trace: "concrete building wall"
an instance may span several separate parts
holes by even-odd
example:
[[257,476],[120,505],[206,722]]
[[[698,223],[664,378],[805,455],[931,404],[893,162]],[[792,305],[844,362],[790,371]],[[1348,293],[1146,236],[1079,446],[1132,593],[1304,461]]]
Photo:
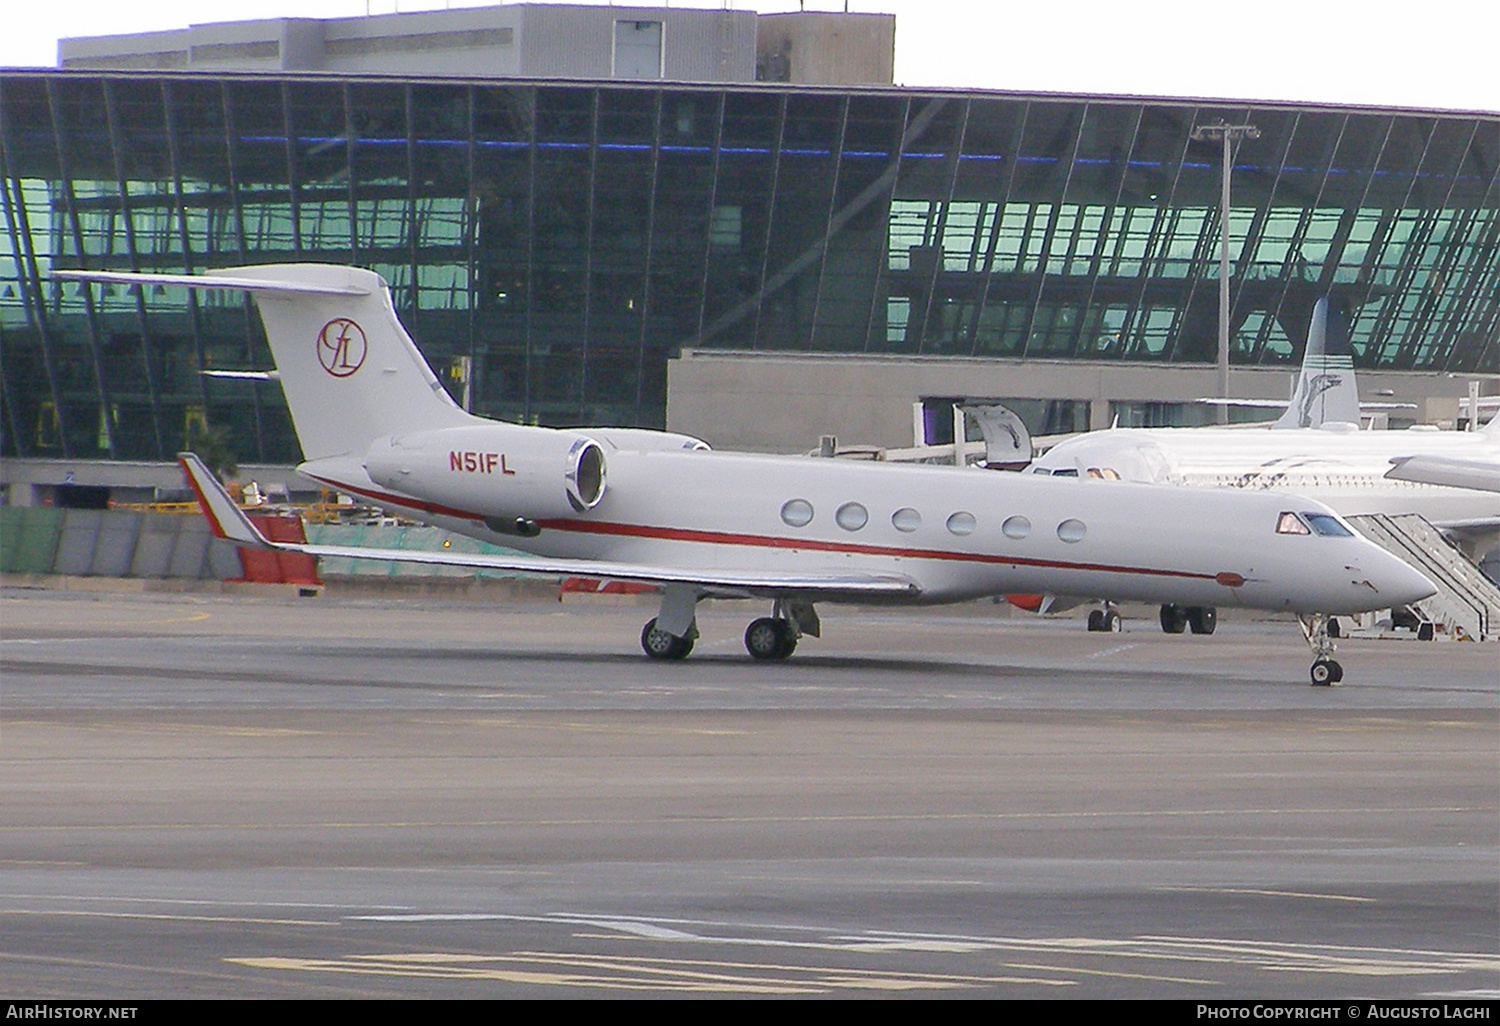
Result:
[[830,85],[893,84],[894,78],[895,15],[793,12],[763,15],[759,17],[757,51],[757,78],[767,81]]
[[[750,11],[538,4],[515,5],[324,20],[283,19],[194,25],[180,31],[60,40],[59,67],[96,70],[313,71],[451,76],[616,79],[658,78],[675,81],[750,82],[755,78],[757,15]],[[614,60],[618,23],[660,24],[661,59],[655,74],[642,74]]]
[[374,71],[410,75],[512,76],[521,74],[521,47],[524,6],[514,6],[334,20],[325,23],[325,58],[320,70],[354,73]]
[[753,81],[756,15],[749,11],[679,10],[649,7],[589,7],[539,4],[525,6],[522,75],[526,77],[568,77],[606,79],[645,77],[631,74],[614,60],[617,23],[661,23],[662,64],[660,78],[672,81]]

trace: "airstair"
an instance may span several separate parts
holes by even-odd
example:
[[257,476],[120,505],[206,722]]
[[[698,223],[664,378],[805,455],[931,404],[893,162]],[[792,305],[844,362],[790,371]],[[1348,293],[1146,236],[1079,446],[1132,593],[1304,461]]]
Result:
[[1483,575],[1479,568],[1452,544],[1422,516],[1415,514],[1392,515],[1369,514],[1346,517],[1365,536],[1425,574],[1438,588],[1437,594],[1410,607],[1420,620],[1419,635],[1432,631],[1446,634],[1449,638],[1485,641],[1500,637],[1500,588]]

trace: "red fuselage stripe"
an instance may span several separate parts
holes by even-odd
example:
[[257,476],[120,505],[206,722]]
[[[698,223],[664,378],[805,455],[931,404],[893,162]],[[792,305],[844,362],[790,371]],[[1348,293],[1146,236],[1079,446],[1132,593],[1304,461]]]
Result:
[[[868,555],[890,558],[917,559],[1115,573],[1214,581],[1215,574],[1145,567],[1134,567],[1037,559],[1025,557],[883,546],[641,525],[564,519],[540,521],[539,526],[545,529],[583,534],[654,539],[707,544]],[[316,478],[337,489],[364,496],[384,505],[390,505],[434,515],[484,522],[484,517],[474,512],[355,487],[330,479]]]

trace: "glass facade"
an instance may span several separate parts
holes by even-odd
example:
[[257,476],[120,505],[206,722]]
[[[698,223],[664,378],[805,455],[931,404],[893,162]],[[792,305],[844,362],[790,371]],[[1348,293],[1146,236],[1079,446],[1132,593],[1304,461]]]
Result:
[[1231,206],[1232,360],[1239,365],[1293,363],[1316,295],[1337,290],[1352,299],[1356,367],[1466,373],[1500,373],[1500,119],[1472,115],[878,89],[502,82],[39,71],[0,75],[0,145],[4,230],[0,234],[0,455],[169,459],[194,424],[226,427],[241,461],[294,462],[299,456],[278,386],[199,374],[271,366],[258,319],[241,293],[76,286],[48,280],[53,267],[185,272],[251,263],[314,261],[366,265],[387,277],[401,317],[439,373],[468,356],[475,412],[544,424],[664,425],[666,362],[678,347],[1176,362],[1212,361],[1217,350],[1220,144],[1190,140],[1193,127],[1221,120],[1258,126],[1234,157]]

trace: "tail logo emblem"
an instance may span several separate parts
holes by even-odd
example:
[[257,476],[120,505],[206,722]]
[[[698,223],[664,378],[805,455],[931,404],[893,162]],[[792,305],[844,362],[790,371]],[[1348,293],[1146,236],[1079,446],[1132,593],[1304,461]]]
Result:
[[326,372],[335,377],[347,377],[355,373],[366,359],[367,343],[365,334],[358,324],[346,318],[336,318],[324,325],[319,334],[317,341],[318,358]]

